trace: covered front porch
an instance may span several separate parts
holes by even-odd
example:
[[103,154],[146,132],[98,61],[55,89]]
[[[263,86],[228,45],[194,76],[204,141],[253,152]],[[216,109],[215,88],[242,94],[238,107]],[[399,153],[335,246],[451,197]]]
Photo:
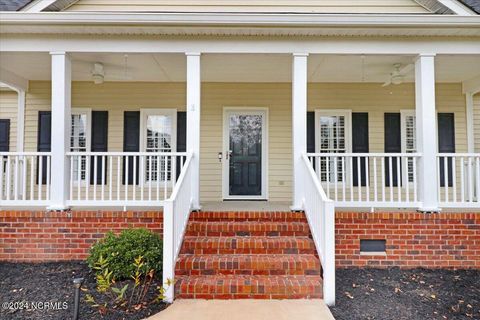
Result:
[[[257,200],[288,203],[295,209],[302,209],[304,179],[299,172],[302,161],[309,163],[327,197],[343,208],[416,208],[432,210],[454,207],[478,207],[479,158],[475,151],[474,134],[480,127],[475,121],[474,97],[480,59],[479,55],[409,55],[245,54],[199,54],[41,53],[9,52],[1,55],[3,81],[18,91],[2,91],[2,117],[9,122],[8,153],[3,152],[0,192],[2,206],[87,207],[158,207],[170,198],[186,162],[192,166],[192,185],[197,209],[203,203],[231,200]],[[425,163],[425,146],[431,154]]]

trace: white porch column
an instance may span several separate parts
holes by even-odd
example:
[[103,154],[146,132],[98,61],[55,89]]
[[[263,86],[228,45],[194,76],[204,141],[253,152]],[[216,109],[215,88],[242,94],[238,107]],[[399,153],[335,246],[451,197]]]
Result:
[[304,195],[303,189],[304,179],[301,175],[301,169],[302,154],[307,152],[307,147],[306,127],[307,121],[307,65],[308,53],[293,53],[292,74],[292,133],[293,173],[293,201],[292,210],[302,210],[303,208],[302,199]]
[[475,151],[474,130],[474,104],[473,99],[474,93],[470,92],[468,92],[464,95],[466,95],[466,116],[467,138],[467,152],[470,153],[474,153]]
[[25,110],[26,92],[23,90],[17,90],[18,97],[17,100],[17,135],[16,148],[17,152],[23,152],[24,150],[24,134],[25,114]]
[[186,53],[187,61],[186,105],[187,111],[187,152],[193,152],[193,157],[191,163],[191,167],[193,178],[191,182],[192,190],[193,210],[200,210],[200,188],[199,184],[200,176],[200,137],[201,91],[201,80],[200,53]]
[[416,105],[417,148],[419,152],[423,154],[419,162],[418,171],[418,186],[419,196],[423,204],[420,211],[439,211],[437,187],[438,182],[437,175],[437,161],[436,156],[438,148],[436,124],[435,87],[435,77],[434,54],[420,54],[415,61],[415,83]]
[[68,191],[69,181],[69,163],[66,158],[66,153],[69,149],[70,126],[71,120],[71,64],[70,57],[64,52],[51,52],[52,72],[52,97],[51,102],[52,106],[51,151],[52,156],[51,163],[51,199],[50,210],[61,210],[66,209],[66,202]]

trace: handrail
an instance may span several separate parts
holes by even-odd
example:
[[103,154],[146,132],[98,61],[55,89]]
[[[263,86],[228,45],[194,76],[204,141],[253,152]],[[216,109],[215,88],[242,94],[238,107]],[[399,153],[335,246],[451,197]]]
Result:
[[321,185],[319,180],[316,177],[316,176],[315,172],[308,159],[307,155],[303,154],[302,157],[303,161],[307,164],[307,170],[311,177],[315,177],[315,179],[313,179],[313,182],[317,191],[320,195],[322,200],[324,201],[328,201],[330,200],[327,196]]
[[66,152],[67,157],[68,156],[187,156],[187,152]]
[[422,153],[307,153],[306,156],[309,157],[332,157],[336,156],[336,157],[340,156],[353,157],[386,157],[384,156],[393,157],[399,157],[403,156],[414,157],[418,157],[422,156]]
[[50,156],[51,154],[51,152],[0,152],[0,156]]
[[334,202],[328,198],[321,185],[306,154],[302,154],[302,166],[304,170],[301,171],[304,179],[303,194],[303,207],[312,235],[318,255],[321,261],[323,272],[323,297],[326,304],[331,305],[335,305],[335,211]]
[[192,175],[192,163],[193,154],[189,152],[184,166],[175,186],[169,199],[164,202],[163,233],[163,278],[165,293],[165,301],[169,303],[173,302],[174,296],[174,291],[173,284],[168,286],[167,282],[173,282],[175,275],[175,266],[182,244],[192,206],[192,188],[191,183],[194,178]]
[[377,207],[392,206],[400,208],[416,207],[420,205],[418,182],[419,163],[422,153],[307,153],[306,155],[327,197],[333,199],[338,207]]
[[437,196],[441,207],[466,208],[480,208],[480,153],[439,153],[436,155],[437,177]]
[[184,169],[181,173],[173,190],[169,199],[170,200],[174,200],[176,199],[180,189],[185,179],[186,173],[189,168],[192,157],[192,154],[188,154],[187,159],[184,165]]

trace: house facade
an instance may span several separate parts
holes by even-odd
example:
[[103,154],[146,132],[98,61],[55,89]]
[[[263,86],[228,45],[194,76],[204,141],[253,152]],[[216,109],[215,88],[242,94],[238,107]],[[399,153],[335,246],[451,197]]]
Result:
[[[91,243],[110,230],[144,226],[164,234],[164,278],[181,277],[177,289],[168,288],[168,300],[178,297],[235,298],[238,291],[221,291],[212,284],[211,292],[190,292],[188,277],[204,276],[199,283],[240,280],[220,273],[214,277],[203,268],[194,273],[196,258],[215,264],[235,255],[241,265],[246,262],[235,238],[235,247],[219,248],[211,258],[211,248],[223,240],[199,239],[203,236],[263,235],[261,247],[241,247],[263,256],[293,253],[312,256],[284,257],[256,272],[266,277],[256,281],[282,281],[285,293],[248,292],[254,297],[322,297],[330,304],[334,303],[335,267],[376,266],[479,268],[480,264],[480,23],[476,1],[189,1],[163,1],[40,0],[0,2],[0,140],[1,260],[34,261],[84,258]],[[312,259],[314,267],[296,268],[284,278],[270,278],[291,259]],[[296,243],[293,251],[276,242],[279,234]],[[292,276],[306,292],[288,288]],[[322,281],[320,290],[315,279],[298,277],[312,273]],[[303,248],[297,236],[312,239]]]

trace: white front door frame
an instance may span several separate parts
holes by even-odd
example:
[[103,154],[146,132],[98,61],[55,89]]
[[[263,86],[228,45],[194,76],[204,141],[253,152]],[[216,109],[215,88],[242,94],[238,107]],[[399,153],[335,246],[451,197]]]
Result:
[[[223,146],[222,153],[223,157],[222,162],[222,195],[224,200],[268,200],[268,122],[269,117],[268,112],[268,108],[264,107],[223,107]],[[262,115],[262,166],[261,195],[257,196],[230,196],[229,191],[230,180],[229,177],[229,165],[230,157],[227,157],[230,148],[229,137],[229,127],[228,120],[230,114],[251,115]]]

